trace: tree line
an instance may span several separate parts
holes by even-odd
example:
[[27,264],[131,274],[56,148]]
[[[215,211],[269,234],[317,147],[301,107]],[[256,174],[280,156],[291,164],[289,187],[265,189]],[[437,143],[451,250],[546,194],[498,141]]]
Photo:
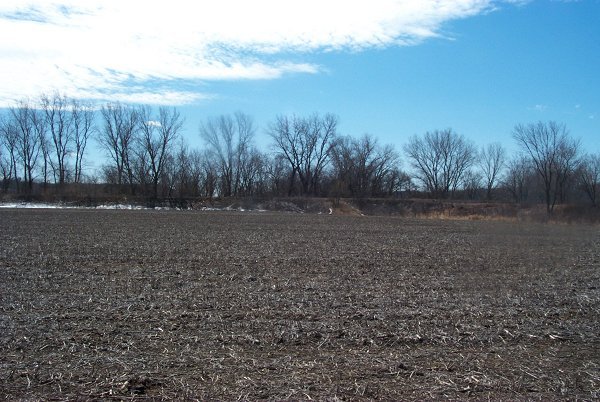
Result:
[[[557,204],[575,201],[598,205],[600,178],[600,154],[586,154],[565,125],[550,121],[516,125],[511,133],[521,152],[510,156],[501,143],[491,143],[479,149],[469,140],[451,129],[435,130],[408,138],[400,153],[391,145],[380,144],[376,137],[366,134],[360,137],[339,134],[338,119],[334,114],[278,115],[264,130],[272,141],[269,151],[259,149],[254,141],[258,130],[251,116],[241,112],[206,118],[197,131],[205,146],[201,149],[189,147],[182,135],[184,120],[175,107],[133,106],[114,102],[97,106],[54,93],[35,100],[20,100],[0,114],[0,168],[2,193],[24,195],[81,191],[91,184],[108,194],[134,196],[156,199],[163,198],[274,196],[308,196],[365,198],[372,197],[422,197],[545,203],[550,213]],[[103,166],[97,171],[86,171],[86,152],[92,140],[101,148],[105,156]],[[404,171],[401,161],[410,168]]]

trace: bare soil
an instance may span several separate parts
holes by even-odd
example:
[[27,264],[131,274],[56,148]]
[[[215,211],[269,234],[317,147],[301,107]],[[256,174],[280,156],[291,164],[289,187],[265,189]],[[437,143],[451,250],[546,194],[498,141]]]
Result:
[[407,218],[278,213],[168,211],[24,210],[0,210],[0,397],[9,400],[51,400],[234,399],[407,400],[440,399],[549,400],[600,399],[600,230],[595,226],[483,221],[422,220]]

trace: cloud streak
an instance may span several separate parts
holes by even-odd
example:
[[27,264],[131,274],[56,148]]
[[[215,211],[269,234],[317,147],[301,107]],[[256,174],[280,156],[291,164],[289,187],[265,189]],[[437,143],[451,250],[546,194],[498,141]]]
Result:
[[[191,103],[211,96],[193,88],[206,81],[276,79],[288,74],[315,74],[323,69],[318,65],[290,60],[311,52],[354,51],[392,46],[414,45],[431,38],[442,36],[443,23],[457,19],[471,17],[494,9],[499,3],[491,0],[379,0],[375,1],[309,0],[222,0],[217,2],[108,0],[77,1],[73,0],[1,0],[0,5],[0,77],[0,106],[26,96],[36,96],[43,92],[58,90],[77,98],[165,104]],[[185,89],[178,89],[182,81],[186,82]]]

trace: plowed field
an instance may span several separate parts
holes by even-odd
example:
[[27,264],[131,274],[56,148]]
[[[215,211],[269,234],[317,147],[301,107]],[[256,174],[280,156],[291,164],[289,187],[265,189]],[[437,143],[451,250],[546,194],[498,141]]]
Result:
[[600,231],[597,226],[541,225],[483,221],[456,221],[306,214],[225,212],[48,210],[0,210],[0,399],[220,399],[420,400],[427,399],[594,399],[600,397]]

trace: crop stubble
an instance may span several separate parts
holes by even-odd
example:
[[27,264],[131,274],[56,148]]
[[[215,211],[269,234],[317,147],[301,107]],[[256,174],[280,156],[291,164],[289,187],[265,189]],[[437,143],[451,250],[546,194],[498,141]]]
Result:
[[405,218],[223,212],[42,210],[0,210],[0,397],[7,399],[171,399],[441,399],[592,399],[600,397],[600,235],[598,227],[478,221],[415,220]]

